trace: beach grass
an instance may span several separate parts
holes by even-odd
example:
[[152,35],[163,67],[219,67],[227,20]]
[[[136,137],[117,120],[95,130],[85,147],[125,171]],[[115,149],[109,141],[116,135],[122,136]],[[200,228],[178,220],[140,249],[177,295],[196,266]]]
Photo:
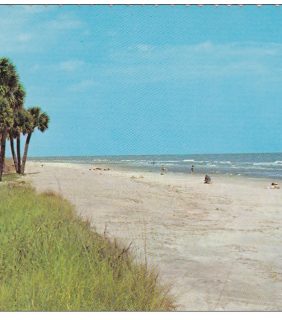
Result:
[[19,179],[19,175],[15,173],[7,173],[9,174],[4,174],[3,177],[3,182],[5,182],[14,181]]
[[128,250],[119,247],[105,237],[93,232],[89,223],[81,220],[76,214],[71,204],[59,196],[51,192],[37,194],[30,186],[5,183],[0,188],[0,197],[1,201],[0,212],[0,311],[148,311],[165,311],[174,310],[174,304],[168,292],[167,288],[159,284],[156,273],[145,266],[135,262]]

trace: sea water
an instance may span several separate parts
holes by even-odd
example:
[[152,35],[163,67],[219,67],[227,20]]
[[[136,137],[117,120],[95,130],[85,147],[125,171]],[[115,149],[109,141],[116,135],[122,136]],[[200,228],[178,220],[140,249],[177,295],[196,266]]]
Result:
[[35,157],[30,159],[32,160],[86,164],[98,166],[101,165],[112,165],[126,169],[138,169],[144,171],[160,171],[161,166],[164,166],[169,172],[190,173],[193,164],[195,173],[206,174],[218,174],[267,178],[282,179],[282,153],[252,153],[248,154],[201,154],[179,155],[142,155],[110,156],[56,157]]

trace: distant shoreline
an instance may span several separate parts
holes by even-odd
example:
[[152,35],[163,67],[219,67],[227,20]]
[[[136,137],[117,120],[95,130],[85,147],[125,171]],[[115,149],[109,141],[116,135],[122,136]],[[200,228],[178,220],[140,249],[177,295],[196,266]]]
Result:
[[[29,159],[29,162],[36,164],[47,164],[53,166],[66,167],[72,167],[77,168],[81,167],[94,168],[109,168],[113,170],[117,170],[125,172],[149,173],[160,174],[161,165],[157,165],[153,168],[140,167],[127,165],[129,166],[106,162],[96,162],[82,163],[71,161],[59,161],[59,159],[55,161],[50,161],[47,157],[46,159],[42,158],[39,160],[34,159]],[[239,181],[243,179],[262,181],[268,182],[273,181],[282,181],[282,176],[280,177],[255,176],[240,174],[224,173],[218,173],[214,172],[210,173],[208,171],[206,172],[212,176],[225,179],[226,178],[235,179]],[[166,175],[185,176],[185,177],[194,176],[204,177],[205,171],[199,173],[196,166],[194,173],[191,172],[188,166],[186,172],[182,172],[172,171],[170,167],[166,167],[167,171]]]

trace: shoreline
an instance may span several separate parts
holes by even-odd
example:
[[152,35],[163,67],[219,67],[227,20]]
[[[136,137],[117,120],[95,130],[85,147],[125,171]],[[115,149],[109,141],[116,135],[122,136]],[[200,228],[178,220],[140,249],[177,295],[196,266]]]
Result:
[[104,156],[60,157],[36,157],[29,159],[36,161],[59,162],[65,162],[81,164],[86,164],[100,166],[112,166],[122,171],[127,170],[149,172],[159,172],[162,165],[170,172],[186,174],[191,173],[191,166],[193,165],[196,172],[201,174],[231,176],[240,176],[254,178],[264,178],[277,181],[282,181],[282,153],[263,153],[207,154],[156,155],[126,155]]
[[[124,173],[130,175],[145,175],[155,177],[161,176],[159,171],[144,170],[131,167],[124,167],[117,165],[103,163],[93,164],[80,163],[62,162],[52,162],[44,161],[30,160],[29,163],[37,165],[47,165],[53,167],[69,168],[80,169],[89,169],[102,168],[101,172],[106,171],[110,168],[109,173]],[[278,178],[259,177],[251,176],[240,174],[230,174],[214,173],[210,174],[212,181],[221,180],[225,180],[225,182],[238,183],[242,183],[245,181],[254,182],[265,183],[267,189],[273,181],[274,182],[281,183],[282,188],[282,179]],[[183,179],[183,183],[190,178],[194,179],[195,177],[203,183],[205,174],[197,172],[192,173],[188,172],[187,173],[181,172],[169,171],[162,176],[174,179]]]
[[112,170],[89,170],[90,165],[40,162],[28,162],[27,167],[29,174],[25,177],[40,191],[52,190],[60,193],[74,204],[79,215],[90,220],[98,233],[106,232],[112,238],[116,238],[126,245],[132,242],[133,253],[142,260],[145,256],[149,263],[158,267],[162,281],[172,285],[172,293],[176,296],[179,310],[199,311],[228,310],[282,310],[281,296],[282,290],[282,261],[279,247],[282,240],[282,218],[281,214],[282,200],[282,190],[267,189],[272,180],[241,177],[212,176],[212,184],[206,186],[203,182],[203,176],[195,174],[179,175],[170,172],[163,176],[158,173],[134,171],[121,171],[107,165]]

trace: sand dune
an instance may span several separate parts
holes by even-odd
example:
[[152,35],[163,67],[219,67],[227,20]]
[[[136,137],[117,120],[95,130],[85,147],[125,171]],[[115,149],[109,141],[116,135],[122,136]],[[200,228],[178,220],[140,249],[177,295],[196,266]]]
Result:
[[282,310],[282,189],[274,190],[268,188],[271,181],[233,177],[214,177],[211,185],[203,185],[203,177],[196,175],[180,175],[169,173],[163,176],[156,173],[128,172],[115,169],[108,171],[99,170],[89,171],[90,165],[73,165],[44,163],[43,167],[38,163],[30,162],[27,169],[30,174],[27,177],[39,191],[53,190],[61,193],[75,205],[80,215],[91,220],[97,231],[102,233],[106,230],[107,234],[127,244],[131,242],[136,255],[141,260],[146,255],[149,263],[158,266],[162,281],[172,284],[172,291],[176,297],[180,310],[196,311],[201,310]]

